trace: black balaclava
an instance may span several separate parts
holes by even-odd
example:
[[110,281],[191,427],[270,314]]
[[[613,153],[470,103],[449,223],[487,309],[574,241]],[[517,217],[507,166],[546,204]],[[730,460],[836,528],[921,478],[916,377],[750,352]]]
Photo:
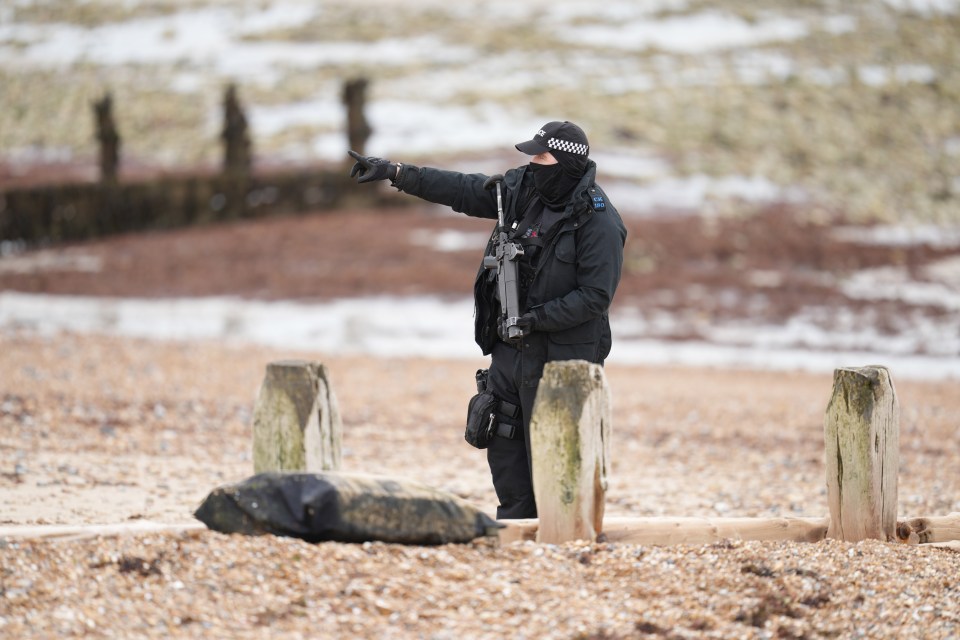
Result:
[[537,192],[541,201],[549,207],[555,209],[563,207],[569,199],[573,190],[582,178],[586,162],[584,157],[583,167],[579,167],[574,163],[564,163],[559,157],[569,155],[561,152],[551,152],[559,160],[557,164],[547,165],[530,162],[527,169],[532,173]]
[[532,140],[515,145],[517,149],[530,155],[549,152],[558,160],[557,164],[545,165],[530,162],[528,167],[533,176],[537,192],[541,200],[548,206],[555,209],[563,207],[569,199],[572,192],[584,175],[588,161],[589,146],[585,133],[574,123],[554,121],[546,124],[539,130]]

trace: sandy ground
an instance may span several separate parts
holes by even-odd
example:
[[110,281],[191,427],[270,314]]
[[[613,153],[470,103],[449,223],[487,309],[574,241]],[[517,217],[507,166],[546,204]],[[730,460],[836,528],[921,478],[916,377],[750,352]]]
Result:
[[[89,635],[107,637],[539,637],[562,638],[681,637],[955,637],[960,631],[960,554],[942,549],[875,543],[739,543],[664,548],[579,542],[553,547],[518,542],[499,549],[487,542],[430,548],[383,545],[307,544],[293,539],[239,537],[200,531],[56,541],[0,539],[0,634],[13,637]],[[478,361],[346,359],[216,344],[173,344],[79,336],[8,335],[1,337],[0,484],[4,526],[151,521],[190,523],[192,511],[212,487],[251,475],[251,408],[266,362],[287,357],[322,360],[329,366],[344,419],[344,468],[409,477],[450,490],[491,512],[496,506],[482,454],[462,442],[462,416]],[[615,456],[607,509],[611,515],[825,515],[822,416],[832,386],[829,376],[709,370],[608,367],[614,398]],[[897,386],[903,412],[900,489],[902,515],[941,515],[960,509],[960,463],[956,422],[960,405],[952,383],[904,383]]]
[[[488,542],[430,548],[383,545],[306,544],[296,540],[231,536],[198,531],[53,541],[0,538],[0,635],[7,637],[93,636],[98,637],[527,637],[572,638],[679,637],[958,637],[960,555],[949,550],[882,543],[744,543],[667,547],[579,542],[558,546],[517,543],[499,548]],[[251,412],[266,363],[287,357],[322,361],[329,367],[343,415],[344,468],[408,477],[449,490],[492,513],[496,503],[483,455],[462,442],[462,424],[476,369],[484,359],[431,361],[347,357],[218,343],[168,343],[79,335],[42,336],[8,329],[0,337],[0,526],[147,522],[192,523],[192,511],[213,487],[251,475]],[[614,395],[614,458],[607,512],[611,515],[826,515],[822,422],[832,383],[829,375],[610,365],[606,372]],[[96,275],[73,273],[72,292],[107,295],[244,294],[272,291],[267,247],[314,252],[314,267],[349,253],[330,237],[330,224],[356,231],[356,238],[379,238],[383,219],[362,211],[347,224],[342,217],[256,221],[226,227],[127,237],[55,251],[94,253],[110,267]],[[943,515],[960,510],[960,401],[955,382],[918,382],[896,381],[901,410],[900,515]],[[291,275],[285,287],[321,286],[298,296],[323,298],[347,289],[370,294],[385,286],[373,273],[402,280],[417,259],[399,255],[363,270],[364,261],[319,280]],[[56,273],[36,269],[30,274],[6,272],[1,283],[8,289],[64,292]],[[476,264],[453,252],[428,289],[462,288]],[[658,271],[625,279],[624,299],[644,297],[644,279],[666,278]],[[674,278],[718,277],[736,272],[691,265],[672,274]],[[452,221],[433,214],[402,212],[397,219],[445,226]],[[784,293],[784,306],[804,293],[800,284]],[[300,225],[311,225],[321,245],[308,243]],[[745,260],[773,260],[742,250]],[[697,237],[723,244],[723,234]],[[816,248],[829,263],[830,247]]]
[[[337,357],[217,344],[160,343],[81,336],[38,337],[4,335],[1,362],[4,377],[1,404],[3,524],[108,523],[142,518],[170,522],[190,522],[192,510],[213,486],[251,475],[251,414],[256,392],[268,361],[289,358],[323,361],[330,369],[344,418],[344,469],[413,477],[461,495],[493,512],[495,504],[483,455],[461,441],[466,401],[473,392],[473,371],[485,361],[390,360]],[[608,511],[613,515],[823,515],[826,511],[822,450],[822,416],[831,391],[831,377],[808,374],[610,367],[606,370],[614,397],[615,452]],[[953,383],[903,383],[897,386],[902,409],[900,494],[902,515],[939,515],[960,509],[957,417],[960,406]]]

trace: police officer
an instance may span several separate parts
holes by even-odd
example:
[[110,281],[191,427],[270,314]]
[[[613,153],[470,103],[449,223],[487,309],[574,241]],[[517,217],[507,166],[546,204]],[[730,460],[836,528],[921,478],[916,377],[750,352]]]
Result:
[[[545,362],[576,359],[602,364],[612,348],[608,312],[620,279],[626,233],[622,220],[596,181],[596,165],[589,157],[589,144],[583,129],[568,121],[554,121],[543,125],[530,140],[517,144],[515,148],[531,157],[528,164],[506,171],[502,182],[504,221],[512,240],[523,245],[524,253],[519,266],[521,315],[518,322],[525,335],[518,344],[499,336],[500,307],[494,271],[480,267],[474,285],[476,309],[475,338],[484,355],[492,355],[487,389],[501,400],[497,433],[486,450],[498,502],[497,519],[537,517],[530,466],[529,424],[537,388]],[[388,179],[398,190],[479,218],[497,218],[496,194],[483,186],[488,177],[398,163],[380,158],[366,157],[350,151],[356,162],[350,173],[362,184]],[[493,255],[495,233],[486,247],[485,255]]]

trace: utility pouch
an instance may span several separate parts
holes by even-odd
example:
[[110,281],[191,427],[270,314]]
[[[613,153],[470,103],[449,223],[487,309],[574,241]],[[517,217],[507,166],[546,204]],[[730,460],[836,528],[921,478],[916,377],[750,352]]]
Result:
[[478,393],[482,393],[487,391],[488,382],[489,376],[489,369],[478,369],[475,375],[476,384]]
[[484,391],[472,397],[469,402],[465,433],[465,440],[471,445],[479,449],[486,449],[491,439],[495,436],[498,423],[497,413],[500,402],[493,394]]

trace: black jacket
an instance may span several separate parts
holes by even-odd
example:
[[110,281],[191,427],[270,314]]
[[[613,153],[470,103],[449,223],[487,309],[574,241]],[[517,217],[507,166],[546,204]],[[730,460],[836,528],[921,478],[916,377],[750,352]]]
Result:
[[[546,236],[535,270],[526,287],[526,310],[537,309],[540,320],[534,332],[524,340],[523,383],[535,387],[546,361],[580,359],[601,364],[610,352],[611,340],[608,311],[620,279],[626,230],[619,214],[595,183],[596,164],[589,160],[585,175],[574,191],[561,219]],[[496,190],[482,189],[487,176],[404,165],[393,185],[400,190],[428,201],[449,206],[456,211],[475,217],[497,219]],[[495,274],[480,266],[474,288],[476,308],[475,339],[485,355],[489,354],[497,340],[499,304],[495,296]],[[523,166],[506,172],[502,185],[505,224],[508,228],[521,217],[536,195],[531,177]],[[495,232],[486,248],[485,255],[493,255]]]

